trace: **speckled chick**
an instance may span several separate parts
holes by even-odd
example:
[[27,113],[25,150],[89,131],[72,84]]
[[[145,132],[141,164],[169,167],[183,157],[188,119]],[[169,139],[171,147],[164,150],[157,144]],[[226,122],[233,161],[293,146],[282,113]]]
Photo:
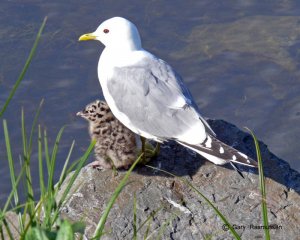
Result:
[[97,100],[87,105],[82,111],[77,113],[77,116],[83,117],[85,119],[89,122],[89,133],[92,139],[96,140],[95,148],[94,149],[96,161],[91,164],[94,167],[99,167],[103,169],[110,169],[114,167],[118,169],[123,168],[127,169],[135,160],[137,155],[137,150],[136,137],[134,133],[127,128],[115,118],[107,104],[103,101]]

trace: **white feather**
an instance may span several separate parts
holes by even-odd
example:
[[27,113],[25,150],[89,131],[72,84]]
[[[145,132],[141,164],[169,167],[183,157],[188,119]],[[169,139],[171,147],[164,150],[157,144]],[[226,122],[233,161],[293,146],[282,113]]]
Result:
[[219,151],[222,155],[224,152],[224,148],[222,147],[220,147]]
[[207,136],[207,142],[206,140],[205,145],[207,148],[211,148],[212,146],[212,140],[210,136]]

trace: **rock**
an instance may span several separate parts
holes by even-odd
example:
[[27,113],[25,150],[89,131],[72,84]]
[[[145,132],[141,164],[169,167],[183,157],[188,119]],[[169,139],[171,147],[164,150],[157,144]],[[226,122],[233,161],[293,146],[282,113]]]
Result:
[[[19,219],[18,213],[11,211],[9,211],[5,213],[5,219],[7,223],[8,228],[11,234],[11,235],[15,240],[20,239],[20,234],[19,221],[18,217]],[[3,240],[10,239],[7,229],[5,226],[2,226],[3,234]],[[25,224],[28,224],[30,218],[28,214],[26,214],[26,219]],[[2,240],[2,238],[0,234],[0,239]]]
[[[133,217],[133,199],[136,194],[136,223],[138,231],[138,239],[143,239],[149,225],[148,239],[203,239],[232,239],[233,237],[214,210],[193,190],[179,179],[145,166],[140,166],[135,169],[113,207],[106,222],[104,239],[132,239],[134,230]],[[258,173],[256,169],[240,166],[244,179],[229,166],[218,166],[213,164],[196,154],[173,142],[162,145],[160,156],[149,163],[153,166],[168,171],[187,180],[210,200],[236,229],[242,239],[264,239],[264,229],[254,229],[262,224]],[[271,239],[294,239],[299,236],[300,214],[300,174],[290,168],[289,164],[278,158],[270,152],[265,144],[260,143],[261,150],[266,178],[266,184],[269,224],[277,229],[270,229]],[[115,178],[111,170],[99,171],[85,166],[81,171],[72,189],[70,197],[61,210],[61,216],[72,221],[82,220],[86,222],[86,236],[91,237],[105,207],[117,186],[126,173],[121,170]],[[256,159],[254,143],[250,135],[240,130],[233,125],[221,120],[209,120],[210,124],[221,140]],[[69,175],[59,192],[62,193],[71,175]],[[149,221],[140,229],[139,228],[148,217]]]

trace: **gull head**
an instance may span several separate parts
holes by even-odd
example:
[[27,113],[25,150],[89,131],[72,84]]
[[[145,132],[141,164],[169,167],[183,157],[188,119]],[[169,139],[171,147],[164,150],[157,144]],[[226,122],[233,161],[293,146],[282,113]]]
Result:
[[115,50],[137,50],[141,49],[141,41],[139,33],[136,27],[133,23],[126,19],[121,17],[114,17],[102,22],[95,32],[84,34],[80,36],[79,41],[92,40],[97,40],[103,43],[106,48],[112,48]]

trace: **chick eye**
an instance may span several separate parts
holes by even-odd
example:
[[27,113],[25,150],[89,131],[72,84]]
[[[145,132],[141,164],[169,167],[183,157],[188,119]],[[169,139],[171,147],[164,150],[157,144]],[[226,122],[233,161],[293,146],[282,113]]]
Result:
[[102,31],[106,34],[109,33],[109,29],[105,29]]

